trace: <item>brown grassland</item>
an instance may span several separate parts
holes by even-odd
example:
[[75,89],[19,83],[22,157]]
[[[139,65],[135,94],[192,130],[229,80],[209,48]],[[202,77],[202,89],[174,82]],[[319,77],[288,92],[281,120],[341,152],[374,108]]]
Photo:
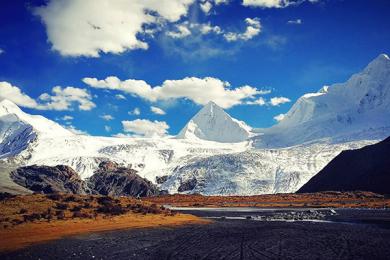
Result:
[[355,191],[357,192],[324,192],[301,194],[274,194],[266,195],[244,196],[215,196],[187,195],[179,194],[145,198],[145,201],[162,205],[169,205],[179,207],[256,207],[269,208],[292,207],[298,207],[325,208],[329,207],[336,208],[390,208],[390,198],[375,193],[369,192]]
[[209,222],[191,215],[181,214],[177,214],[156,204],[126,197],[115,198],[100,196],[61,195],[57,194],[49,195],[37,195],[13,196],[1,199],[0,204],[0,252],[18,249],[32,244],[60,238],[65,236],[91,232],[131,228],[140,228],[164,226],[175,226],[179,225],[208,223]]

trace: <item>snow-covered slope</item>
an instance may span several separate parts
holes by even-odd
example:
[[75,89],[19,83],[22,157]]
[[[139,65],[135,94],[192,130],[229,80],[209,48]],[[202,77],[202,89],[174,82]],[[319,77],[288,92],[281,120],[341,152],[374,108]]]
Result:
[[0,103],[0,159],[6,157],[15,155],[27,148],[29,144],[35,140],[38,136],[48,136],[53,137],[68,136],[72,135],[72,133],[50,120],[38,115],[30,115],[23,112],[19,107],[9,100],[2,100]]
[[281,122],[275,126],[268,129],[262,129],[263,135],[256,137],[255,143],[256,147],[286,147],[316,140],[326,138],[333,142],[341,142],[366,139],[383,139],[390,135],[390,60],[387,55],[381,54],[366,67],[363,71],[352,76],[346,83],[336,84],[323,88],[316,93],[311,93],[303,95],[292,107]]
[[178,134],[176,138],[183,139],[200,139],[228,143],[240,142],[246,140],[251,134],[251,128],[243,122],[233,118],[223,110],[223,109],[213,102],[210,102],[200,110],[187,124]]
[[[302,145],[293,147],[278,149],[252,149],[242,152],[226,154],[220,154],[198,159],[190,160],[183,164],[171,169],[170,178],[160,187],[167,190],[171,193],[175,193],[179,190],[185,193],[198,193],[210,195],[250,195],[295,192],[320,170],[331,160],[343,150],[348,149],[356,149],[372,143],[372,141],[360,141],[340,144],[335,144],[331,145],[323,143],[308,145]],[[182,189],[186,186],[190,186],[190,190]]]

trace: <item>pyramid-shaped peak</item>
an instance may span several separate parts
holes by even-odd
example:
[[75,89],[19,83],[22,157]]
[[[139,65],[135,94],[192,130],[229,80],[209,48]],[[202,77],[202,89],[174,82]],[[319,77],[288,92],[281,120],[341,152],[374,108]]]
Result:
[[389,56],[386,54],[383,53],[379,55],[376,59],[386,60],[390,60]]
[[245,123],[233,118],[214,102],[211,101],[203,107],[186,125],[177,136],[177,138],[184,139],[202,139],[212,141],[229,143],[245,141],[251,134],[251,128],[245,124]]
[[221,107],[213,101],[209,101],[202,109],[203,110],[208,110],[212,111],[214,109],[223,110],[223,108]]

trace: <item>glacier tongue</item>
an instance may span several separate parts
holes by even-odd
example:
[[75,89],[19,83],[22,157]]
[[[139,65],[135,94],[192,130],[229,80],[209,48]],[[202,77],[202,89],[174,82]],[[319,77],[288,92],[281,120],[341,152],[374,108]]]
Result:
[[177,136],[178,139],[200,139],[219,142],[228,143],[240,142],[246,140],[251,134],[251,128],[245,124],[245,123],[233,118],[217,105],[213,102],[210,102],[200,110],[187,124],[179,133]]

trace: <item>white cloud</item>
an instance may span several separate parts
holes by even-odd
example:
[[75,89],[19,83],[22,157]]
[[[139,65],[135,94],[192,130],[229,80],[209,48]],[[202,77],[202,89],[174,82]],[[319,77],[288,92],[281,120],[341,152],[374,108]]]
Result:
[[218,26],[213,26],[209,23],[205,23],[201,24],[194,24],[195,27],[199,27],[199,31],[203,34],[215,33],[216,34],[221,34],[222,32],[221,28]]
[[204,105],[211,101],[213,101],[223,108],[229,108],[233,106],[245,103],[246,99],[253,99],[258,95],[262,94],[262,91],[247,85],[235,88],[231,88],[229,83],[216,78],[208,77],[203,78],[189,77],[179,80],[165,80],[161,86],[152,87],[144,81],[131,79],[122,81],[116,77],[109,77],[104,80],[99,80],[95,78],[84,78],[83,81],[90,86],[96,88],[119,90],[138,96],[152,102],[160,100],[178,99],[181,98],[189,99],[198,104]]
[[224,38],[229,42],[240,40],[242,40],[246,41],[251,39],[257,35],[261,32],[261,24],[259,19],[257,18],[252,19],[250,18],[246,18],[245,21],[247,25],[245,32],[241,33],[229,32],[224,34]]
[[18,87],[14,86],[7,82],[0,82],[0,99],[7,99],[12,101],[19,106],[41,110],[71,110],[73,104],[76,104],[80,110],[90,110],[96,106],[92,101],[92,97],[86,89],[82,89],[73,87],[68,87],[62,88],[58,86],[52,88],[52,95],[45,93],[41,94],[38,98],[38,100],[36,100],[24,93]]
[[66,125],[68,126],[63,126],[67,129],[73,133],[77,135],[89,135],[88,132],[81,130],[78,129],[72,125]]
[[283,120],[285,116],[285,114],[280,114],[276,116],[275,115],[274,119],[279,122]]
[[0,55],[4,53],[5,51],[4,50],[0,48]]
[[139,34],[143,33],[145,25],[162,24],[165,22],[176,22],[183,16],[187,14],[189,6],[195,0],[170,0],[166,1],[156,0],[121,0],[117,1],[103,0],[71,0],[67,1],[57,0],[50,0],[47,4],[34,9],[34,13],[40,17],[45,25],[48,39],[52,44],[52,49],[58,51],[61,55],[68,56],[81,56],[98,57],[101,52],[118,54],[127,50],[140,49],[148,49],[148,44],[139,38]]
[[128,112],[129,115],[140,115],[141,113],[140,109],[137,107],[135,108],[131,111]]
[[99,117],[106,121],[109,121],[114,119],[114,117],[113,116],[108,114],[106,114],[99,116]]
[[2,81],[4,82],[0,82],[0,101],[4,99],[7,99],[11,101],[20,106],[30,108],[35,108],[38,106],[37,102],[26,94],[21,91],[19,87],[13,86],[10,83]]
[[110,132],[112,130],[110,126],[105,125],[104,128],[106,132]]
[[166,113],[165,111],[160,108],[153,106],[150,107],[151,112],[153,112],[155,114],[161,115],[165,115]]
[[201,9],[206,15],[209,14],[209,13],[212,8],[212,3],[211,3],[208,1],[207,1],[203,3],[200,3],[200,7]]
[[152,121],[145,119],[135,119],[137,120],[129,121],[122,121],[123,129],[124,131],[129,133],[146,137],[152,137],[157,136],[161,137],[166,135],[169,128],[168,124],[166,122],[162,121]]
[[246,6],[254,7],[267,8],[284,8],[290,6],[297,5],[301,4],[306,1],[312,3],[319,2],[319,0],[243,0],[243,5]]
[[58,86],[52,88],[52,95],[48,94],[49,93],[44,93],[39,96],[39,100],[45,102],[43,105],[38,105],[37,109],[48,110],[71,110],[72,104],[77,104],[80,111],[81,110],[87,111],[97,106],[91,101],[92,97],[86,89],[82,89],[73,87],[67,87],[63,88]]
[[176,31],[170,31],[166,33],[167,35],[168,36],[172,38],[179,39],[184,38],[190,35],[191,35],[191,31],[188,29],[186,25],[182,24],[176,26]]
[[253,101],[247,101],[246,104],[251,105],[257,105],[261,106],[266,105],[266,101],[263,97],[259,97],[259,98]]
[[72,116],[66,115],[62,117],[61,120],[65,121],[69,121],[74,119],[74,117]]
[[273,106],[280,106],[278,105],[286,103],[291,102],[291,100],[285,97],[274,97],[270,99],[270,104]]
[[218,5],[223,4],[227,4],[231,1],[229,0],[214,0],[215,4]]
[[116,99],[121,100],[126,100],[126,97],[124,95],[120,94],[116,94],[115,97]]
[[287,23],[287,24],[300,25],[303,23],[302,19],[297,19],[295,20],[289,20]]

